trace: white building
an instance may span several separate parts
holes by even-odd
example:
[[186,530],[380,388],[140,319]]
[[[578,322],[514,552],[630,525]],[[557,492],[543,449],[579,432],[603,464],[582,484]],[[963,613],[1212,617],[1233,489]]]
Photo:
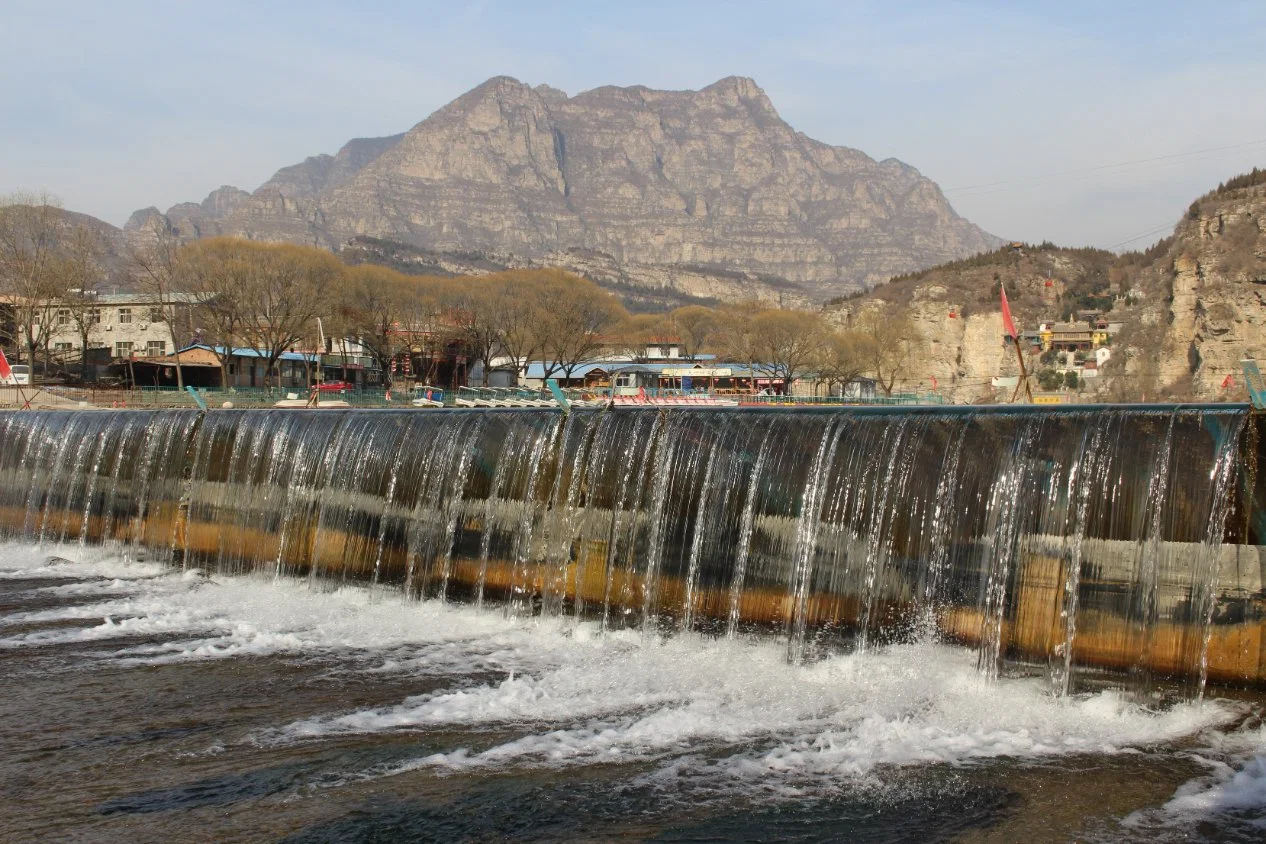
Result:
[[[36,314],[37,321],[46,317],[52,323],[47,329],[48,347],[53,355],[64,360],[81,359],[83,352],[84,328],[87,334],[88,348],[106,350],[110,358],[121,359],[162,356],[175,350],[176,344],[169,318],[173,309],[183,311],[189,303],[189,294],[172,294],[166,309],[160,306],[155,295],[141,293],[94,294],[80,301],[55,302],[44,314]],[[170,301],[171,297],[177,299],[174,307]]]

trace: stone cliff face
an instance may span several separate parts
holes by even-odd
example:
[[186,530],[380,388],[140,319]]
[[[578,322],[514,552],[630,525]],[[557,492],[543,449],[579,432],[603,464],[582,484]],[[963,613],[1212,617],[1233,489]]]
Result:
[[[826,313],[835,323],[847,327],[864,309],[892,304],[908,312],[917,333],[916,350],[897,388],[901,390],[918,391],[934,389],[954,403],[977,403],[1011,399],[1012,387],[995,388],[994,377],[1010,378],[1020,373],[1014,347],[1005,344],[1000,308],[1000,287],[1005,283],[1016,323],[1020,330],[1035,330],[1041,322],[1058,321],[1080,295],[1108,288],[1108,269],[1115,257],[1111,253],[1089,249],[1069,250],[1045,245],[1036,247],[1027,245],[1015,250],[1008,248],[892,280],[865,295],[829,304]],[[1034,356],[1027,357],[1026,366],[1034,373],[1040,364]]]
[[[571,97],[546,86],[534,88],[500,76],[463,95],[399,137],[352,141],[335,156],[319,156],[283,170],[248,198],[172,209],[168,216],[182,219],[191,237],[216,232],[337,247],[356,235],[385,238],[436,251],[486,251],[535,261],[579,249],[626,269],[644,267],[679,277],[717,270],[767,279],[758,285],[766,298],[778,296],[779,279],[792,283],[786,293],[824,297],[879,283],[894,274],[982,251],[999,241],[956,215],[936,185],[895,159],[877,162],[859,151],[823,144],[794,131],[781,119],[762,90],[749,79],[728,77],[698,92],[603,87]],[[703,284],[689,295],[731,294]],[[654,286],[656,274],[634,271],[632,276]]]
[[383,264],[410,274],[449,276],[478,275],[509,269],[553,267],[561,268],[594,281],[615,293],[635,312],[668,310],[687,304],[714,305],[725,302],[757,300],[770,306],[812,308],[816,303],[808,293],[793,283],[739,272],[671,265],[653,265],[618,262],[611,256],[587,250],[575,249],[556,251],[534,259],[505,253],[427,250],[394,241],[357,237],[350,240],[339,252],[346,262]]
[[1201,199],[1175,231],[1173,243],[1156,267],[1153,287],[1159,294],[1152,310],[1161,312],[1155,322],[1165,325],[1160,372],[1161,386],[1204,400],[1244,398],[1239,361],[1245,358],[1266,359],[1266,184]]
[[[864,309],[892,302],[907,309],[918,331],[918,348],[899,389],[928,389],[933,383],[950,400],[958,402],[1009,400],[1011,388],[994,389],[991,379],[1019,374],[1013,347],[1003,344],[999,289],[1005,283],[1020,330],[1034,330],[1041,322],[1055,322],[1092,302],[1097,309],[1108,305],[1107,320],[1122,327],[1112,338],[1111,358],[1094,380],[1087,380],[1077,399],[1118,401],[1163,400],[1243,401],[1247,398],[1239,362],[1246,357],[1266,360],[1266,184],[1214,192],[1196,201],[1172,235],[1145,252],[1118,256],[1098,250],[1073,250],[1044,246],[1007,249],[893,280],[868,294],[831,304],[826,313],[845,326]],[[1031,374],[1045,365],[1034,356],[1027,361]]]

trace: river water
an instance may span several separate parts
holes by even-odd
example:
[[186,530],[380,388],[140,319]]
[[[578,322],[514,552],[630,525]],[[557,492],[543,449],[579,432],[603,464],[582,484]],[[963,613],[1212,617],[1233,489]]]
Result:
[[1266,737],[1260,701],[1208,694],[1203,701],[1137,699],[1117,690],[1084,691],[1060,698],[1042,678],[983,675],[971,650],[920,640],[792,665],[781,642],[607,629],[574,617],[509,617],[505,611],[407,599],[398,591],[361,585],[331,586],[299,579],[183,571],[102,548],[12,543],[0,545],[0,836],[5,840],[421,841],[1016,840],[1262,840],[1266,835]]

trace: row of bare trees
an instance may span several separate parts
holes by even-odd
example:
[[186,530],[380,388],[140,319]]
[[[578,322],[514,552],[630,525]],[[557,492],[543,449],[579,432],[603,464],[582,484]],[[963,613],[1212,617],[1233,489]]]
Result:
[[312,347],[311,332],[319,316],[330,335],[355,337],[389,377],[391,360],[434,343],[456,345],[487,374],[501,360],[518,372],[530,361],[540,362],[544,377],[573,378],[579,367],[609,353],[628,353],[650,344],[678,343],[687,360],[707,352],[789,384],[811,373],[816,382],[835,390],[862,376],[870,376],[888,394],[906,373],[917,348],[917,332],[906,315],[894,308],[870,308],[841,328],[817,312],[777,309],[749,303],[718,307],[688,306],[667,313],[630,315],[614,296],[588,280],[557,269],[510,270],[485,276],[452,278],[407,275],[378,265],[344,266],[327,252],[314,248],[217,238],[187,244],[175,253],[174,284],[200,300],[202,334],[216,345],[242,344],[258,348],[268,358],[270,372],[283,352],[296,346]]
[[[271,378],[287,350],[317,348],[319,319],[328,337],[354,337],[390,379],[391,364],[400,354],[454,347],[489,373],[500,358],[519,370],[530,361],[540,361],[546,377],[572,378],[580,366],[611,352],[629,352],[648,344],[678,343],[685,359],[711,354],[790,384],[812,372],[815,381],[834,390],[865,374],[888,393],[904,374],[915,351],[917,334],[907,318],[891,308],[866,310],[842,327],[816,312],[776,309],[749,302],[716,307],[686,306],[668,313],[630,315],[615,297],[592,282],[558,269],[513,270],[477,277],[448,278],[408,275],[377,265],[346,266],[325,249],[220,237],[184,243],[159,217],[119,256],[126,283],[147,293],[170,325],[186,327],[216,352],[226,384],[232,348],[244,346],[259,350]],[[64,212],[47,196],[22,196],[0,201],[0,282],[13,305],[15,334],[31,360],[46,345],[55,310],[69,311],[86,349],[103,270],[104,243],[88,224]]]
[[832,392],[842,391],[846,385],[864,376],[872,378],[887,395],[907,374],[920,346],[919,334],[908,315],[897,307],[882,305],[866,309],[854,317],[830,319],[820,312],[771,308],[752,302],[711,308],[696,305],[683,307],[664,315],[649,314],[632,317],[633,333],[647,339],[669,337],[678,340],[683,356],[692,359],[707,352],[755,370],[761,370],[789,386],[798,379],[812,374],[814,382]]
[[548,373],[566,377],[617,339],[628,315],[617,299],[588,280],[557,270],[524,270],[477,277],[449,278],[407,275],[378,265],[346,266],[327,251],[310,247],[256,242],[235,238],[212,238],[170,248],[162,231],[139,261],[148,289],[161,296],[166,289],[192,299],[197,331],[207,345],[213,346],[226,374],[230,349],[236,345],[259,349],[271,374],[283,354],[290,349],[316,347],[318,318],[327,336],[355,338],[390,379],[391,363],[401,354],[454,346],[489,372],[498,357],[511,357],[519,366],[530,360],[544,360]]

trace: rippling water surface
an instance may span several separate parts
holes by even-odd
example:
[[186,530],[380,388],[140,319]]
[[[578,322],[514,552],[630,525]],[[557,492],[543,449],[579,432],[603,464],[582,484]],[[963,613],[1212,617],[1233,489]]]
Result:
[[522,619],[357,587],[325,592],[302,580],[212,576],[129,560],[103,549],[8,544],[0,547],[0,823],[6,840],[570,840],[716,841],[757,840],[1260,840],[1266,836],[1266,732],[1252,698],[1145,706],[1110,689],[1058,699],[1040,679],[984,680],[972,652],[927,641],[793,667],[782,643],[608,632],[574,619]]

